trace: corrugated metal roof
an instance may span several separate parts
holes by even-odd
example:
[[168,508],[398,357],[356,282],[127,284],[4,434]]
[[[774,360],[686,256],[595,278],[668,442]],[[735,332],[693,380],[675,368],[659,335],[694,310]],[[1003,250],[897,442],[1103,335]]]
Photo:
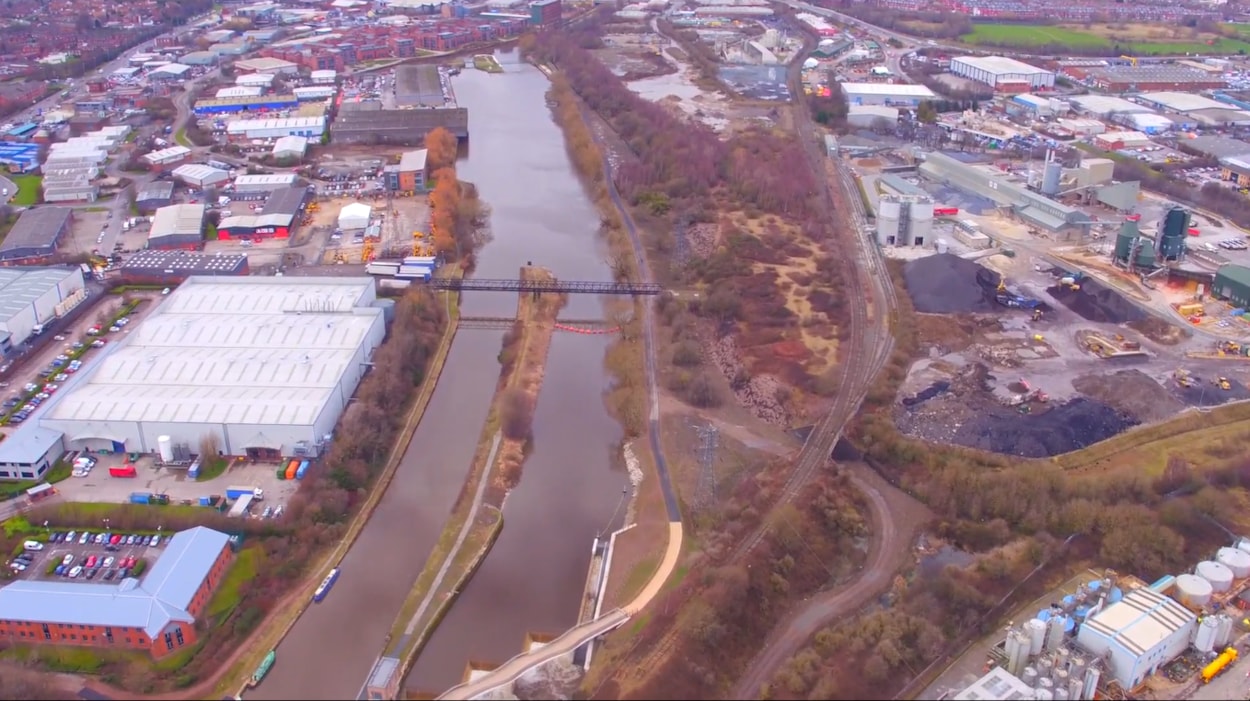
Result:
[[340,278],[312,278],[284,284],[286,278],[192,278],[167,298],[161,307],[99,361],[84,382],[60,394],[43,418],[75,439],[115,421],[157,421],[171,423],[223,423],[257,425],[312,425],[335,391],[377,322],[379,309],[359,306],[373,285],[372,279]]
[[425,171],[428,154],[428,149],[419,149],[403,153],[399,165],[400,172],[406,172]]
[[44,206],[32,208],[24,211],[0,244],[0,259],[5,258],[7,253],[28,254],[41,250],[52,251],[58,238],[67,231],[72,210],[67,207]]
[[61,432],[41,427],[37,422],[30,422],[17,427],[0,443],[0,464],[19,464],[28,465],[33,464],[45,455],[63,435]]
[[150,240],[170,236],[197,236],[202,232],[206,209],[206,204],[177,204],[158,208],[153,217],[149,236]]
[[1135,656],[1140,657],[1170,636],[1196,620],[1196,615],[1172,599],[1148,588],[1139,588],[1129,593],[1121,601],[1111,605],[1088,620],[1083,625],[1126,649]]
[[229,539],[226,534],[204,527],[195,527],[174,535],[154,564],[141,581],[130,578],[116,584],[21,580],[0,589],[0,619],[64,624],[140,628],[151,638],[159,636],[172,621],[194,622],[187,608]]
[[6,322],[17,314],[26,310],[34,301],[65,280],[82,274],[78,267],[68,268],[0,268],[0,322]]

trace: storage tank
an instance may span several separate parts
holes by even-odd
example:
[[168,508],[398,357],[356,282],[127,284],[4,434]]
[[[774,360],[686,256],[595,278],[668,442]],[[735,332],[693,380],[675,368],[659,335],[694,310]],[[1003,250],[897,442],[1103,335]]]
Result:
[[1216,648],[1222,648],[1230,644],[1234,624],[1232,617],[1225,615],[1216,616],[1218,625],[1214,643]]
[[1214,561],[1206,561],[1198,563],[1195,573],[1210,583],[1214,592],[1219,593],[1226,592],[1231,588],[1233,580],[1233,573],[1227,566]]
[[911,202],[908,208],[909,225],[906,234],[908,238],[907,245],[922,246],[931,240],[934,215],[934,204],[930,202]]
[[1115,250],[1115,259],[1121,261],[1127,261],[1132,254],[1133,244],[1140,234],[1137,221],[1128,220],[1122,223],[1116,239]]
[[1084,666],[1082,665],[1079,677],[1074,671],[1069,680],[1067,690],[1069,699],[1077,700],[1081,698],[1084,682]]
[[1052,674],[1058,682],[1058,672],[1066,672],[1070,658],[1070,651],[1066,648],[1061,648],[1055,652],[1055,665]]
[[167,435],[158,436],[157,442],[159,455],[162,462],[171,464],[174,460],[174,454],[171,437]]
[[1052,680],[1054,684],[1054,688],[1057,690],[1062,688],[1066,690],[1069,680],[1069,672],[1063,668],[1056,668],[1052,675]]
[[948,253],[948,242],[944,239],[937,239],[936,243],[936,247],[937,253],[942,254]]
[[1076,604],[1076,597],[1072,595],[1066,595],[1061,599],[1062,606],[1065,611],[1071,611],[1075,608]]
[[1210,601],[1213,591],[1211,583],[1199,576],[1190,574],[1182,574],[1175,579],[1177,599],[1182,604],[1191,608],[1199,608],[1207,605]]
[[1227,547],[1218,549],[1216,561],[1226,566],[1232,571],[1234,578],[1241,579],[1250,576],[1250,554],[1237,548]]
[[1053,701],[1054,695],[1051,690],[1042,688],[1034,689],[1034,694],[1033,698],[1037,701]]
[[1068,690],[1066,688],[1056,686],[1052,692],[1054,701],[1066,701],[1070,698]]
[[1219,625],[1214,616],[1208,616],[1202,620],[1196,631],[1193,645],[1197,651],[1203,654],[1212,652],[1215,645],[1215,639]]
[[1039,677],[1037,688],[1042,689],[1051,690],[1054,686],[1053,681],[1048,677]]
[[1084,682],[1084,687],[1082,691],[1081,698],[1090,700],[1094,699],[1100,680],[1100,670],[1096,667],[1090,666],[1087,670]]
[[1035,618],[1044,622],[1047,622],[1052,616],[1052,612],[1050,608],[1040,609]]
[[1074,616],[1077,622],[1084,622],[1089,613],[1090,607],[1086,605],[1082,605],[1077,607],[1074,613]]
[[1165,215],[1163,222],[1160,228],[1159,243],[1159,255],[1166,260],[1177,260],[1183,255],[1185,247],[1185,239],[1189,226],[1190,219],[1188,211],[1178,206],[1172,206]]
[[1109,604],[1117,603],[1123,599],[1123,591],[1118,587],[1111,587],[1107,600]]
[[1032,666],[1026,666],[1024,669],[1020,678],[1025,684],[1031,687],[1035,686],[1039,676],[1039,674],[1036,668]]
[[1028,636],[1021,630],[1013,630],[1008,633],[1005,644],[1006,660],[1006,670],[1013,675],[1019,676],[1026,665],[1028,659],[1030,643]]
[[1246,552],[1250,553],[1250,538],[1243,537],[1239,540],[1237,544],[1237,548]]
[[1061,615],[1056,615],[1049,618],[1047,636],[1045,646],[1046,650],[1054,650],[1060,647],[1063,641],[1066,617]]
[[1046,162],[1044,167],[1041,185],[1041,193],[1048,196],[1054,196],[1059,193],[1062,170],[1062,164],[1058,161],[1052,160]]
[[1025,632],[1028,634],[1030,642],[1030,655],[1033,656],[1039,655],[1043,650],[1046,634],[1047,626],[1045,622],[1037,619],[1032,619],[1025,624]]
[[[1069,669],[1072,681],[1077,682],[1083,679],[1087,664],[1084,658],[1079,656],[1074,656],[1071,661]],[[1079,692],[1074,692],[1074,696],[1080,696]]]
[[877,214],[877,226],[878,244],[884,246],[901,245],[899,241],[902,203],[895,199],[882,197],[879,202]]

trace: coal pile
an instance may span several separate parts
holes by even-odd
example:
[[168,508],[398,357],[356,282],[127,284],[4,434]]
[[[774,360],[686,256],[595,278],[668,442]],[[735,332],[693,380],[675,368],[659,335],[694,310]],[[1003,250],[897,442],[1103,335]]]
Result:
[[924,313],[966,313],[995,311],[997,306],[993,298],[994,288],[985,286],[978,278],[986,269],[976,263],[952,254],[938,254],[911,261],[904,266],[903,273],[907,288],[916,311]]
[[1146,312],[1133,304],[1120,293],[1096,281],[1086,278],[1080,281],[1078,290],[1073,290],[1066,286],[1059,285],[1048,288],[1048,292],[1057,300],[1085,319],[1093,322],[1117,324],[1144,320],[1149,316]]
[[1040,413],[1022,414],[1006,408],[977,417],[956,428],[951,442],[969,447],[1003,454],[1032,458],[1051,457],[1083,448],[1121,433],[1140,422],[1103,403],[1085,398],[1078,398]]
[[939,381],[930,386],[918,393],[913,397],[907,397],[902,400],[902,404],[909,407],[917,405],[935,397],[949,390],[951,386],[950,381]]

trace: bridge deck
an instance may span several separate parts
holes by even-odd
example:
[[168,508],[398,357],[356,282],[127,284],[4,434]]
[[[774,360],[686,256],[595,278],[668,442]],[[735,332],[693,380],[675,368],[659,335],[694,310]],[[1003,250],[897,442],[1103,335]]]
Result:
[[544,292],[622,295],[659,295],[662,291],[662,286],[654,283],[546,280],[498,279],[472,278],[443,278],[435,277],[426,281],[414,280],[412,284],[423,284],[439,289],[465,291]]

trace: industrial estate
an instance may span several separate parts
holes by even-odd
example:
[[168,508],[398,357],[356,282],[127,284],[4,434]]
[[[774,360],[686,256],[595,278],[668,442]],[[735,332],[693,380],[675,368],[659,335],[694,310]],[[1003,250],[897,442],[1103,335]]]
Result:
[[567,0],[9,3],[0,13],[0,516],[0,695],[9,698],[645,698],[1250,699],[1250,518],[1246,518],[1250,373],[1250,14],[1213,2],[1088,3],[899,0],[598,3]]

